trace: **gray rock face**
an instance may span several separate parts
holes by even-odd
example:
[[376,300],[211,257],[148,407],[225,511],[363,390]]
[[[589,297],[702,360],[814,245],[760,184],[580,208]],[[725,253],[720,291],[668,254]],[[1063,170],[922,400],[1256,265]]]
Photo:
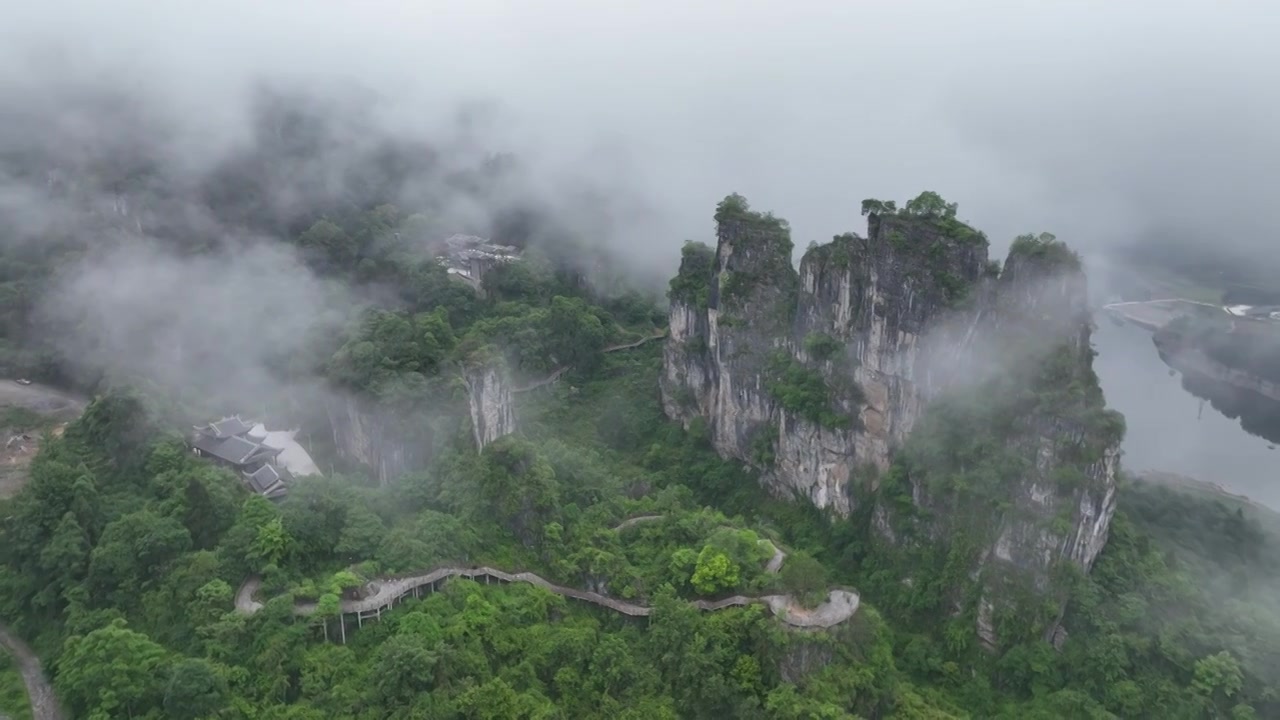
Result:
[[[816,505],[847,516],[859,502],[871,502],[872,534],[892,546],[911,542],[898,529],[891,503],[877,501],[878,485],[854,487],[862,467],[885,471],[935,399],[1000,378],[1020,363],[1040,363],[1048,350],[1060,353],[1074,377],[1092,377],[1089,317],[1084,274],[1032,254],[1012,254],[998,277],[989,266],[985,238],[929,218],[870,215],[867,239],[850,234],[806,252],[793,282],[778,266],[790,244],[776,237],[751,237],[723,221],[705,300],[690,290],[700,259],[689,250],[673,289],[662,385],[665,412],[688,425],[697,417],[706,422],[717,452],[757,467],[767,488],[780,495],[800,494]],[[1053,571],[1063,560],[1087,571],[1104,545],[1115,506],[1118,438],[1084,461],[1078,448],[1096,440],[1081,421],[1052,412],[1026,411],[1002,440],[1011,454],[1025,460],[1026,472],[1009,489],[1006,509],[991,512],[974,532],[981,540],[972,575],[994,578],[1007,575],[1048,593]],[[915,541],[943,541],[959,529],[949,497],[936,497],[920,482],[907,487],[913,505],[931,520],[911,528]],[[784,400],[776,390],[777,352],[826,387],[826,416],[817,419],[793,396]],[[978,609],[978,633],[994,646],[993,612],[1003,601],[996,590],[984,591]],[[723,292],[738,272],[761,272],[765,267],[773,279],[739,295]],[[1065,468],[1083,478],[1073,490],[1064,491],[1060,478]],[[779,324],[776,314],[791,315]]]
[[[1101,391],[1093,398],[1043,401],[1018,415],[1002,437],[1008,457],[1023,460],[1020,476],[1001,486],[1001,506],[984,511],[980,524],[965,516],[952,498],[932,494],[925,483],[911,481],[912,504],[925,510],[931,522],[907,521],[923,542],[940,542],[959,534],[980,542],[970,574],[982,587],[976,614],[976,633],[987,648],[998,647],[994,613],[1012,602],[1008,588],[1015,583],[1062,603],[1065,599],[1054,585],[1054,572],[1065,563],[1087,572],[1105,545],[1117,498],[1116,478],[1119,462],[1119,439],[1100,429],[1092,414],[1102,411]],[[975,295],[972,308],[932,334],[926,400],[954,389],[982,389],[1002,374],[1033,370],[1025,379],[1025,392],[1066,391],[1066,387],[1032,389],[1031,376],[1056,362],[1062,385],[1097,386],[1092,374],[1091,328],[1085,278],[1077,268],[1065,268],[1038,257],[1013,252],[998,280],[987,280]],[[872,513],[874,532],[898,547],[904,545],[891,503],[878,501]],[[1047,640],[1059,629],[1056,620],[1045,629]],[[1064,483],[1064,473],[1076,479]]]
[[424,468],[431,457],[433,438],[407,436],[404,421],[388,410],[378,406],[373,402],[352,397],[332,401],[327,408],[337,454],[345,460],[363,465],[373,473],[383,487],[402,475]]
[[478,452],[492,442],[515,431],[516,425],[511,385],[505,374],[490,365],[469,369],[465,376],[473,435]]
[[[717,451],[758,465],[771,488],[782,493],[798,492],[819,506],[847,515],[852,508],[847,485],[851,474],[861,463],[887,468],[892,448],[910,433],[930,388],[943,386],[944,369],[929,368],[919,357],[924,337],[945,316],[955,287],[976,282],[986,266],[985,245],[948,239],[931,224],[915,219],[871,216],[869,238],[847,235],[806,252],[797,278],[789,264],[790,242],[784,230],[772,237],[748,236],[736,225],[722,223],[706,308],[673,297],[662,387],[666,414],[687,423],[695,417],[706,419]],[[823,424],[783,407],[768,390],[768,354],[779,349],[818,372],[832,392],[832,413],[850,419],[847,425]],[[770,278],[742,297],[723,293],[741,273]],[[815,358],[807,340],[826,336],[838,347],[821,358]],[[774,461],[761,464],[750,450],[765,444],[759,433],[768,433]],[[856,388],[862,392],[843,392],[839,388]]]
[[748,457],[754,437],[774,418],[774,401],[763,385],[769,348],[785,342],[795,276],[789,259],[792,248],[788,230],[779,224],[747,218],[722,221],[719,230],[720,242],[714,257],[706,310],[673,306],[671,338],[667,346],[667,355],[680,354],[688,364],[674,359],[666,374],[664,404],[676,416],[689,421],[695,414],[707,417],[715,446],[725,456]]
[[371,399],[352,396],[332,401],[327,409],[337,451],[342,458],[368,468],[384,486],[402,475],[425,469],[439,451],[439,446],[466,413],[478,452],[496,439],[516,431],[516,421],[510,380],[500,368],[489,364],[466,369],[462,378],[466,391],[466,404],[442,391],[435,400],[416,402],[412,408],[393,408],[382,405]]

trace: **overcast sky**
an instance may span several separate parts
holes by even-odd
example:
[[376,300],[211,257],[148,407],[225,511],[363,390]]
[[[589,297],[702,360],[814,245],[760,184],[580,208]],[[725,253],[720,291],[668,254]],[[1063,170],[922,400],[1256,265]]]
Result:
[[387,110],[397,126],[427,133],[459,99],[497,100],[504,109],[495,130],[503,145],[535,159],[544,173],[567,172],[634,195],[652,211],[628,243],[651,242],[658,256],[671,258],[683,237],[708,237],[713,202],[733,190],[791,220],[798,247],[862,225],[857,205],[864,196],[903,199],[923,189],[937,189],[1001,247],[1017,232],[1048,229],[1084,249],[1168,225],[1212,241],[1271,242],[1273,175],[1280,153],[1270,135],[1280,111],[1280,88],[1272,73],[1280,64],[1280,11],[1270,3],[1233,1],[903,2],[712,0],[583,1],[205,0],[193,3],[152,0],[0,0],[0,72],[38,82],[62,62],[80,74],[145,90],[194,129],[193,154],[215,152],[220,135],[234,134],[246,84],[265,75],[322,83],[338,77],[369,85],[397,102]]

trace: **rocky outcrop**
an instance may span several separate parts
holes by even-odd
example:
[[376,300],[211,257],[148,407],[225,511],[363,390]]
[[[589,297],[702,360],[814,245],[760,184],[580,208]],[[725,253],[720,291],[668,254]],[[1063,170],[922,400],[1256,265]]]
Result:
[[[959,345],[959,367],[974,389],[1001,393],[1000,409],[1015,417],[1004,435],[1007,456],[1024,461],[1015,481],[1007,485],[1009,509],[993,527],[995,541],[983,562],[1004,563],[1032,578],[1037,589],[1045,590],[1050,580],[1048,573],[1060,559],[1087,571],[1102,550],[1115,508],[1123,418],[1106,408],[1092,368],[1091,326],[1085,278],[1077,266],[1060,264],[1049,258],[1021,253],[1015,248],[997,282],[979,307],[976,331],[967,345]],[[1011,397],[1018,393],[1037,396],[1035,400]]]
[[[502,361],[492,356],[478,356],[462,370],[461,384],[465,389],[466,405],[464,410],[447,389],[449,384],[437,387],[435,396],[410,402],[404,407],[389,407],[371,400],[352,396],[329,402],[328,411],[336,448],[341,457],[371,469],[383,485],[405,473],[424,469],[438,450],[437,443],[452,432],[450,418],[456,419],[467,412],[475,448],[480,451],[496,440],[517,430],[514,396],[554,384],[571,367],[562,365],[548,375],[519,386],[514,385]],[[603,353],[627,351],[664,338],[666,331],[604,348]]]
[[444,384],[424,398],[394,406],[379,402],[375,399],[352,395],[331,400],[327,407],[335,445],[339,458],[366,468],[376,476],[380,484],[385,485],[405,474],[425,469],[459,427],[458,423],[466,416],[477,450],[482,450],[496,439],[515,432],[516,426],[512,386],[508,376],[497,364],[475,364],[463,370],[460,385],[465,388],[465,402]]
[[[786,224],[774,218],[750,212],[743,200],[734,196],[723,202],[717,215],[720,241],[713,256],[707,247],[687,246],[680,276],[691,283],[684,296],[673,297],[663,383],[664,406],[669,415],[689,421],[696,416],[707,418],[715,447],[726,456],[748,458],[757,435],[774,419],[776,402],[764,385],[769,349],[785,343],[797,277],[790,263],[792,245]],[[708,268],[709,276],[695,277]]]
[[[986,237],[954,219],[954,208],[870,213],[867,238],[849,234],[805,252],[798,275],[791,270],[785,224],[750,212],[741,200],[730,197],[732,213],[719,212],[718,248],[689,246],[671,292],[671,334],[665,352],[662,391],[667,414],[687,424],[705,421],[717,452],[756,466],[766,487],[778,495],[800,495],[843,516],[865,506],[873,540],[903,554],[959,544],[968,549],[969,577],[982,585],[976,614],[979,636],[995,646],[993,618],[1008,597],[997,590],[1012,582],[1052,595],[1055,571],[1065,562],[1087,571],[1105,543],[1114,507],[1122,419],[1106,410],[1093,371],[1086,283],[1076,256],[1050,236],[1019,238],[1002,270],[988,261]],[[894,465],[913,442],[918,445],[904,469]],[[881,487],[892,465],[891,487]],[[754,281],[740,286],[740,273]]]
[[424,468],[432,455],[435,440],[430,433],[418,434],[410,431],[406,419],[399,414],[372,401],[350,396],[331,400],[327,407],[337,456],[348,462],[361,465],[374,474],[380,484],[384,486],[403,475]]
[[946,363],[931,368],[920,358],[927,330],[942,329],[961,290],[979,281],[987,266],[985,242],[976,234],[950,237],[938,225],[919,218],[871,215],[868,239],[849,234],[806,252],[797,275],[790,265],[791,242],[785,225],[736,206],[737,215],[722,213],[713,262],[709,247],[687,246],[679,275],[673,284],[662,388],[666,414],[687,424],[695,418],[705,419],[718,452],[756,464],[773,490],[804,495],[817,505],[847,515],[852,508],[847,482],[860,464],[887,468],[893,447],[909,433],[931,388],[942,387],[951,369]]
[[482,450],[491,442],[515,431],[516,425],[511,385],[505,373],[490,364],[469,369],[464,376],[467,391],[473,437],[478,451]]

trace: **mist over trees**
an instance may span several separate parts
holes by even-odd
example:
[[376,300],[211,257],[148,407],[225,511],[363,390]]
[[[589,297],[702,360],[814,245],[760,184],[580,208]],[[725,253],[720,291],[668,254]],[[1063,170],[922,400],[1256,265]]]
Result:
[[[717,218],[808,240],[846,232],[858,213],[937,224],[961,241],[986,244],[1068,267],[1171,269],[1225,290],[1223,302],[1272,302],[1276,90],[1274,27],[1249,9],[1205,4],[1010,8],[1004,4],[568,3],[534,6],[479,0],[462,10],[435,3],[165,3],[125,0],[14,5],[0,28],[0,382],[22,377],[84,394],[89,409],[68,425],[0,407],[0,440],[40,443],[20,493],[0,501],[0,623],[31,644],[71,718],[456,718],[1247,718],[1280,716],[1280,616],[1275,513],[1196,486],[1123,478],[1109,541],[1091,573],[1052,578],[1067,596],[1062,636],[1042,637],[1042,618],[1060,611],[1033,596],[999,620],[1002,642],[983,648],[954,596],[967,592],[962,542],[927,537],[897,559],[874,556],[868,505],[841,519],[763,491],[758,471],[715,454],[706,422],[670,423],[658,395],[669,299],[702,310],[751,279],[707,286],[719,258],[707,241]],[[1032,377],[1000,372],[988,394],[941,408],[875,481],[878,493],[909,508],[912,471],[983,517],[1000,511],[1023,470],[1000,448],[1017,421],[1009,407],[1063,405],[1111,439],[1125,431],[1095,382],[1058,352]],[[193,424],[238,411],[298,426],[326,476],[299,478],[279,503],[250,492],[242,476],[195,457],[181,440]],[[354,624],[349,603],[396,576],[477,565],[537,573],[559,586],[649,608],[647,620],[530,585],[453,580]],[[781,406],[823,431],[863,422],[833,410],[833,390],[814,369],[776,354],[765,384]],[[337,405],[392,419],[377,429],[422,461],[388,479],[339,451],[330,410]],[[480,366],[520,388],[516,431],[478,449],[469,424],[466,373]],[[512,246],[522,256],[468,285],[436,260],[454,233]],[[700,611],[730,597],[790,597],[786,612],[820,614],[832,591],[858,590],[857,612],[821,630],[799,630],[761,603]],[[1232,344],[1221,327],[1177,326],[1216,356],[1264,367],[1274,346]],[[0,714],[25,717],[18,667],[0,660]],[[840,357],[842,341],[818,332],[796,340],[816,365]],[[756,212],[733,190],[764,199],[790,220]],[[767,437],[753,447],[753,463],[771,465],[777,450]],[[950,302],[963,303],[966,289],[939,275]],[[1082,480],[1061,472],[1051,493]]]

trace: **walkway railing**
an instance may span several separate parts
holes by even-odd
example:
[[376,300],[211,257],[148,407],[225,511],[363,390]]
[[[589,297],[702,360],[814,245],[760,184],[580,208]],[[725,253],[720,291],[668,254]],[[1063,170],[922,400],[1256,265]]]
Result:
[[[443,566],[424,573],[380,579],[375,594],[366,598],[340,601],[342,635],[345,639],[345,617],[353,614],[359,626],[366,619],[380,618],[381,613],[409,596],[416,598],[439,589],[439,585],[452,578],[532,584],[558,595],[591,603],[631,617],[648,617],[652,611],[651,607],[621,600],[589,591],[557,585],[531,572],[510,572],[488,567]],[[716,611],[731,607],[760,603],[766,605],[780,621],[795,627],[808,628],[832,627],[852,617],[859,605],[859,596],[853,591],[836,589],[829,592],[827,601],[813,610],[801,608],[787,595],[744,596],[739,595],[717,600],[696,600],[691,603],[702,611]],[[262,609],[263,604],[254,598],[260,586],[260,578],[252,576],[243,583],[236,596],[236,610],[245,614],[253,614]],[[317,604],[312,602],[296,602],[293,609],[294,615],[307,616],[317,613]]]

